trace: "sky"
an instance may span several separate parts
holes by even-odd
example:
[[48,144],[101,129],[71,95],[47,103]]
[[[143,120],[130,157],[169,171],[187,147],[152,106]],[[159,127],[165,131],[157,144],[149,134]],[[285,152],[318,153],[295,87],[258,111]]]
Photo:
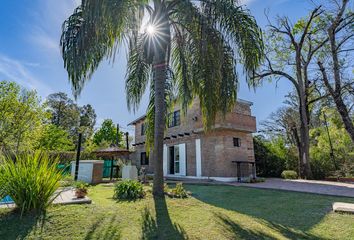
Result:
[[[62,22],[73,12],[74,8],[80,4],[80,0],[2,0],[0,4],[0,80],[15,81],[24,87],[30,89],[35,89],[44,101],[49,94],[61,91],[72,97],[71,89],[60,52],[59,44]],[[135,112],[129,112],[126,105],[125,80],[126,55],[123,49],[117,56],[113,64],[107,61],[103,62],[87,84],[78,100],[79,105],[90,104],[95,108],[98,126],[104,119],[109,118],[121,125],[123,130],[132,131],[132,127],[127,127],[128,123],[145,113],[148,101],[148,94],[145,95],[139,109]],[[258,124],[264,120],[274,111],[283,104],[284,97],[292,88],[291,84],[283,78],[277,83],[266,82],[255,91],[249,89],[241,74],[238,97],[253,102],[252,112],[257,119]],[[247,6],[255,17],[259,25],[263,28],[268,24],[264,12],[267,11],[271,19],[277,16],[288,16],[294,22],[298,19],[307,15],[313,6],[309,0],[243,0],[243,4]]]

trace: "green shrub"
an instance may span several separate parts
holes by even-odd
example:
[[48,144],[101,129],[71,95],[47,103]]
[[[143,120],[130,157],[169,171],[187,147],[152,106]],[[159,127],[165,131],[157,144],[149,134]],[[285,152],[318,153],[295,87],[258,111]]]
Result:
[[88,188],[89,188],[89,184],[83,181],[78,181],[74,182],[73,186],[75,187],[73,188],[79,189],[83,191],[87,192]]
[[58,189],[62,174],[57,168],[57,160],[51,160],[46,153],[36,152],[32,154],[21,154],[17,155],[14,162],[10,157],[3,157],[1,166],[0,167],[0,182],[2,185],[2,192],[11,197],[15,203],[17,207],[21,210],[21,214],[32,211],[39,213],[44,212],[54,199],[54,192]]
[[[167,190],[167,194],[169,197],[176,198],[186,198],[190,195],[189,194],[185,189],[186,188],[184,188],[182,183],[177,183],[175,188],[169,189],[167,188],[168,192]],[[166,190],[166,187],[165,188]]]
[[244,178],[240,181],[243,183],[256,183],[265,182],[265,178],[258,177],[254,178],[250,177],[245,177],[247,178]]
[[140,182],[132,180],[124,180],[124,181],[116,183],[115,186],[114,193],[114,197],[115,199],[124,200],[134,200],[145,197],[145,193],[143,187],[143,186]]
[[282,178],[287,179],[297,179],[298,177],[297,173],[295,171],[291,170],[286,170],[281,173]]

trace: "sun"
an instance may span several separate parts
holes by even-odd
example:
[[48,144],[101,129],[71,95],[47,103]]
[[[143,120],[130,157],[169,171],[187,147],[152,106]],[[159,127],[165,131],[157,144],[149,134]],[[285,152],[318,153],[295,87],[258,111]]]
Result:
[[150,35],[154,35],[156,31],[155,25],[154,27],[152,24],[149,24],[146,28],[147,33]]

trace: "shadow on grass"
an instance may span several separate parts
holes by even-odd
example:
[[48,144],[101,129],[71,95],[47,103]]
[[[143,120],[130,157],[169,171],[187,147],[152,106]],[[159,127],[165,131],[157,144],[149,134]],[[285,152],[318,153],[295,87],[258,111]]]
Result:
[[21,212],[17,209],[9,209],[1,212],[0,215],[0,239],[12,240],[13,239],[23,239],[31,233],[36,235],[40,235],[43,229],[43,225],[46,217],[45,215],[40,215],[32,213],[25,214],[21,216]]
[[354,202],[354,199],[326,196],[304,193],[291,192],[276,190],[267,190],[243,187],[225,186],[198,186],[188,185],[187,189],[193,192],[193,197],[208,204],[221,208],[233,211],[250,216],[265,220],[267,222],[274,225],[277,230],[280,225],[290,229],[294,229],[305,232],[320,222],[331,210],[331,206],[334,201],[344,201]]
[[[214,213],[217,223],[223,228],[223,232],[226,238],[235,239],[279,239],[279,237],[276,237],[264,231],[260,231],[256,228],[251,229],[242,227],[236,222],[229,218],[227,215],[219,213]],[[277,232],[288,239],[316,239],[320,240],[321,238],[310,234],[299,231],[296,231],[287,227],[277,224],[267,223],[266,226]]]
[[183,228],[179,225],[175,223],[173,224],[170,218],[167,207],[165,197],[161,198],[154,198],[156,220],[152,215],[148,208],[145,208],[142,214],[143,220],[142,230],[143,238],[141,238],[145,240],[156,239],[175,239],[177,240],[188,239],[187,235]]
[[106,218],[108,217],[102,215],[102,216],[95,221],[90,227],[90,229],[87,233],[84,239],[86,240],[97,239],[121,239],[121,232],[118,226],[117,217],[114,215],[109,218]]

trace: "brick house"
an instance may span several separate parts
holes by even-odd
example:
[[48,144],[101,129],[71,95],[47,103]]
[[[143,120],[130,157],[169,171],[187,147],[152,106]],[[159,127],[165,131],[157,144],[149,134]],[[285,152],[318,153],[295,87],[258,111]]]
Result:
[[[217,117],[216,121],[211,130],[204,133],[201,112],[199,105],[199,101],[195,100],[184,116],[179,106],[175,107],[173,112],[169,113],[168,128],[165,133],[163,156],[163,169],[165,177],[185,177],[206,179],[207,178],[219,180],[230,181],[239,180],[244,177],[255,176],[255,163],[252,133],[256,132],[256,121],[255,117],[251,115],[251,109],[252,103],[244,100],[239,99],[232,112],[228,113],[225,117]],[[132,155],[131,158],[138,168],[145,167],[148,173],[153,173],[153,166],[152,157],[147,156],[145,148],[145,115],[128,124],[135,126],[135,151]]]

